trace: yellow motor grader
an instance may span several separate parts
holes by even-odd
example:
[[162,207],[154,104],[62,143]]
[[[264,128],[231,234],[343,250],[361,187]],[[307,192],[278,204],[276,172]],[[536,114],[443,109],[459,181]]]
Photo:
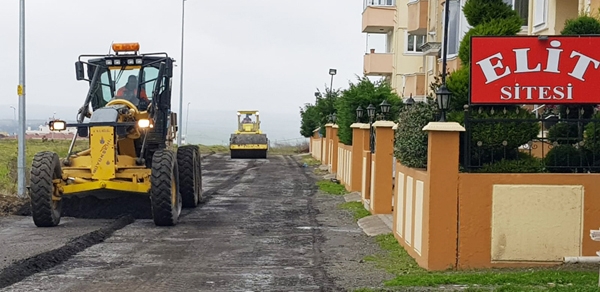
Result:
[[[33,160],[29,192],[34,223],[40,227],[58,226],[61,217],[62,201],[65,197],[93,195],[101,199],[134,194],[150,197],[153,219],[156,225],[163,226],[176,225],[182,207],[196,207],[202,198],[201,169],[201,158],[197,146],[183,146],[174,151],[173,142],[177,131],[176,114],[171,111],[171,82],[174,60],[165,53],[140,54],[138,43],[112,44],[114,54],[102,55],[81,55],[75,65],[77,80],[89,81],[89,88],[83,105],[78,111],[76,124],[58,120],[50,123],[50,130],[59,131],[72,127],[77,129],[69,148],[68,155],[61,160],[56,153],[45,151],[37,153]],[[86,142],[82,151],[74,151],[76,142]]]

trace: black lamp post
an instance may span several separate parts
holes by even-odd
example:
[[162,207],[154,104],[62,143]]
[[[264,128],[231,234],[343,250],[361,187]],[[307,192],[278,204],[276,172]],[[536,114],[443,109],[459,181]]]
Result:
[[375,132],[373,128],[373,120],[375,117],[376,112],[376,108],[371,104],[367,107],[367,113],[369,117],[370,129],[370,151],[371,153],[375,153]]
[[387,101],[388,100],[384,100],[380,105],[380,109],[384,120],[386,119],[388,114],[389,114],[391,106]]
[[452,94],[447,88],[444,84],[440,86],[440,87],[436,93],[436,97],[439,110],[441,111],[440,122],[446,122],[446,113],[449,108],[449,105]]
[[332,122],[333,116],[334,115],[330,114],[328,116],[328,122]]
[[337,117],[336,113],[333,113],[332,116],[332,120],[333,124],[335,124],[337,119]]
[[452,93],[447,89],[446,84],[447,57],[448,43],[448,37],[449,15],[450,0],[446,0],[445,5],[444,35],[443,43],[442,70],[442,84],[436,93],[436,96],[439,110],[441,111],[440,122],[446,122],[446,112],[449,107],[450,100]]
[[363,108],[360,106],[358,106],[358,108],[356,110],[357,123],[359,123],[360,122],[364,112]]

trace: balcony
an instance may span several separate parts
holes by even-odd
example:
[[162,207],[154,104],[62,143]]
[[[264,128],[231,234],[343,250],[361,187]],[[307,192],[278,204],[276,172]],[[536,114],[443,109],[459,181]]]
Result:
[[364,74],[368,76],[387,76],[392,75],[393,71],[393,53],[371,53],[369,54],[365,54],[364,59]]
[[364,7],[362,23],[362,33],[387,33],[393,31],[395,22],[395,17],[396,9],[395,0],[364,0]]
[[428,0],[418,0],[414,1],[410,1],[408,4],[408,22],[407,31],[411,34],[425,35],[427,32],[428,8]]
[[411,96],[416,99],[424,97],[426,95],[425,86],[425,73],[416,73],[414,74],[406,75],[405,83],[404,96],[407,97]]

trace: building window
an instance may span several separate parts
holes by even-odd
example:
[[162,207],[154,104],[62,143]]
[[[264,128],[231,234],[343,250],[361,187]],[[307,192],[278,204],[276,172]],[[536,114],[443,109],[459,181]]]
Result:
[[[450,11],[448,27],[448,56],[454,56],[458,54],[460,42],[462,35],[460,35],[461,25],[460,21],[462,8],[461,2],[457,0],[450,0],[449,7]],[[444,25],[445,13],[447,13],[444,10],[442,17],[442,22],[440,26],[443,32]]]
[[547,0],[534,0],[534,9],[535,7],[533,18],[533,24],[536,29],[540,29],[544,27],[546,25],[547,7]]
[[512,7],[523,20],[523,26],[528,26],[529,8],[529,0],[503,0],[504,2]]
[[409,53],[417,53],[422,52],[421,46],[425,43],[426,37],[425,35],[418,35],[408,34],[407,37],[407,45],[406,52]]

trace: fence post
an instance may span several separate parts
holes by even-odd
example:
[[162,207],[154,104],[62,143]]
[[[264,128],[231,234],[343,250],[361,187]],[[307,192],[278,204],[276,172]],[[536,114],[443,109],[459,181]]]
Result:
[[376,132],[375,143],[375,152],[372,157],[374,166],[372,170],[374,172],[373,191],[373,195],[370,202],[370,211],[374,214],[392,214],[393,174],[393,160],[394,138],[394,129],[395,123],[390,121],[378,121],[373,124]]
[[331,168],[330,169],[331,173],[337,173],[338,169],[339,139],[338,135],[337,135],[339,127],[336,123],[331,128],[331,140],[332,146],[330,150],[332,151],[330,164]]
[[[362,144],[363,152],[361,154],[362,158],[362,166],[361,173],[362,179],[361,188],[363,203],[366,206],[368,206],[366,200],[370,200],[370,192],[371,180],[370,182],[371,174],[371,156],[369,151],[370,143],[370,124],[362,124],[361,129],[362,135],[362,141],[358,142]],[[368,207],[364,208],[369,209]]]
[[428,227],[428,270],[441,270],[457,266],[458,211],[457,213],[458,196],[459,151],[459,134],[466,130],[456,122],[431,122],[422,129],[428,132],[428,155],[427,170],[429,181],[429,198],[424,198],[428,203],[427,210],[423,211],[429,214]]
[[355,123],[351,125],[353,133],[352,150],[352,165],[351,182],[350,191],[361,191],[362,187],[362,178],[363,160],[362,153],[365,149],[363,143],[363,132],[360,128],[365,124],[359,123]]
[[324,149],[323,154],[324,152],[324,156],[322,160],[322,164],[327,166],[330,165],[330,154],[331,132],[333,124],[327,124],[326,123],[325,128],[326,126],[324,143],[323,145]]

